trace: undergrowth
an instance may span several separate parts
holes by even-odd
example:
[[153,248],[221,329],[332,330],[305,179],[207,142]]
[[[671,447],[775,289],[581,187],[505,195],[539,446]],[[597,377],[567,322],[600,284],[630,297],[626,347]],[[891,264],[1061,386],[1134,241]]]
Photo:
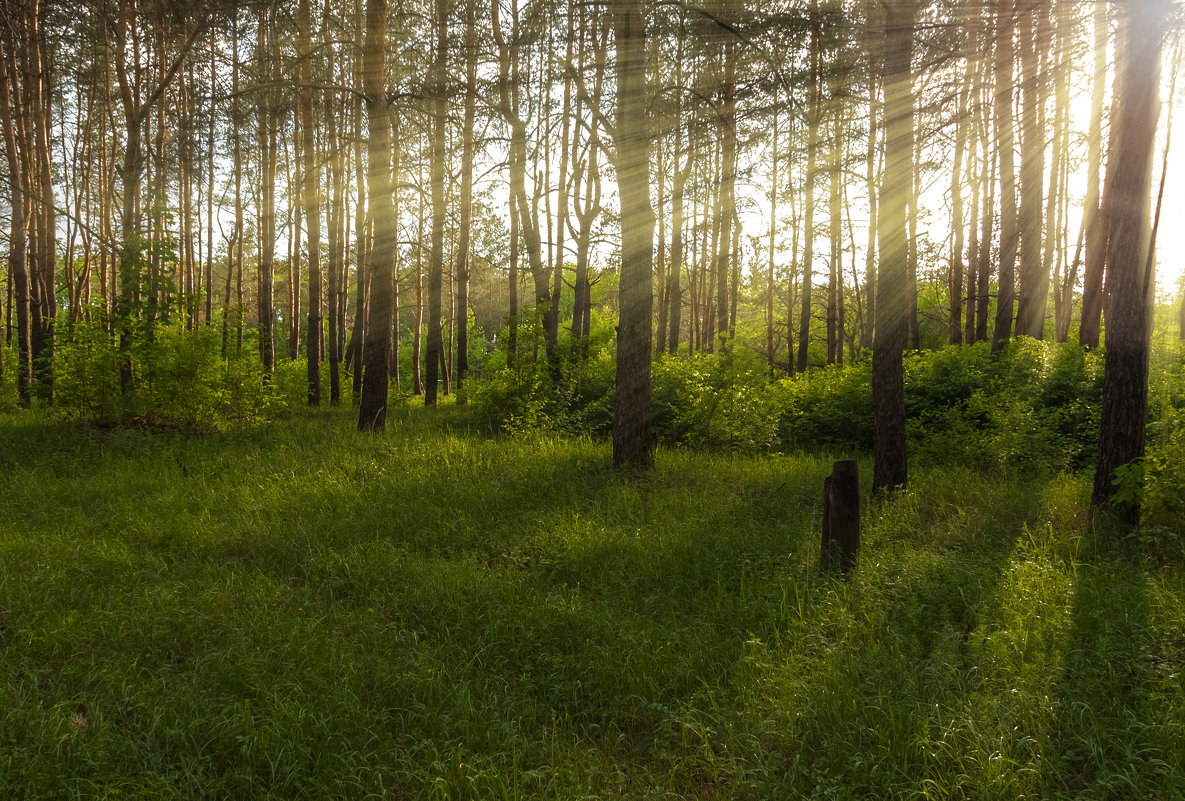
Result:
[[654,472],[640,480],[610,470],[606,444],[538,430],[513,437],[488,437],[462,408],[396,408],[384,436],[357,434],[349,410],[198,437],[62,423],[42,412],[0,415],[0,790],[4,798],[952,798],[1174,798],[1185,788],[1185,686],[1185,594],[1180,553],[1122,548],[1087,520],[1088,480],[1070,473],[1022,475],[946,465],[914,469],[910,490],[865,504],[861,561],[846,579],[818,572],[818,536],[826,455],[720,453],[661,447]]

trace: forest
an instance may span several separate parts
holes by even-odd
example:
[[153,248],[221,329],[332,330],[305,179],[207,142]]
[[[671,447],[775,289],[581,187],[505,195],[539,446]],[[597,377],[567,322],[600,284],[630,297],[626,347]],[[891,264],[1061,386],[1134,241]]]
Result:
[[590,0],[5,0],[0,3],[0,306],[0,796],[7,798],[1180,798],[1185,782],[1185,268],[1183,165],[1174,132],[1185,8],[1175,0]]

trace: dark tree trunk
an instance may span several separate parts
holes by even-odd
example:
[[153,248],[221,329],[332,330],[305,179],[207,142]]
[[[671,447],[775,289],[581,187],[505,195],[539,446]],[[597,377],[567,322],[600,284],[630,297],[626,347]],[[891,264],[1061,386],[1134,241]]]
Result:
[[[1017,333],[1039,339],[1043,338],[1045,316],[1048,297],[1049,276],[1042,253],[1043,240],[1044,160],[1046,132],[1040,122],[1044,97],[1037,30],[1040,0],[1026,0],[1018,17],[1022,72],[1022,155],[1019,216],[1022,226],[1020,246],[1020,276],[1016,325]],[[1047,220],[1048,225],[1053,226],[1055,220]]]
[[389,386],[389,344],[392,308],[391,290],[396,231],[392,211],[390,176],[389,106],[384,83],[384,54],[387,26],[387,0],[366,0],[366,30],[363,60],[363,77],[369,139],[367,165],[368,198],[374,227],[374,238],[369,255],[371,284],[366,345],[364,351],[358,425],[360,430],[378,431],[385,427]]
[[430,162],[430,190],[432,217],[429,268],[428,318],[425,369],[424,401],[426,406],[436,406],[441,363],[443,356],[443,344],[441,320],[444,251],[444,225],[446,212],[444,190],[446,119],[445,81],[447,62],[447,0],[435,0],[436,53],[431,76],[432,120]]
[[472,219],[472,190],[474,150],[474,125],[477,94],[477,71],[476,0],[466,0],[465,19],[466,86],[462,139],[462,150],[460,216],[456,274],[457,293],[456,306],[456,350],[454,384],[458,402],[462,404],[465,400],[463,388],[468,369],[468,321],[470,266],[470,230]]
[[1114,151],[1114,169],[1107,172],[1112,202],[1107,262],[1107,337],[1098,455],[1091,504],[1099,508],[1111,503],[1117,514],[1131,523],[1139,521],[1139,500],[1116,501],[1116,469],[1140,458],[1144,454],[1150,342],[1150,301],[1154,288],[1150,242],[1150,197],[1153,156],[1159,110],[1158,92],[1161,54],[1170,5],[1166,0],[1129,0],[1122,5],[1121,64],[1115,96],[1124,99],[1117,119],[1120,147]]
[[[320,179],[315,149],[315,139],[313,130],[311,19],[310,0],[300,0],[298,14],[302,90],[300,94],[304,161],[303,167],[304,189],[302,203],[308,228],[308,262],[309,290],[306,351],[309,405],[317,407],[321,400],[321,377],[320,372],[323,330],[322,293],[322,278],[320,256],[321,238],[319,184]],[[293,293],[299,293],[299,287],[293,287]]]
[[648,469],[653,463],[650,398],[651,387],[654,215],[650,202],[648,162],[648,126],[644,110],[647,106],[645,26],[642,5],[638,0],[617,0],[612,6],[616,52],[617,95],[615,131],[618,181],[622,202],[622,247],[616,383],[612,435],[614,465]]
[[995,112],[996,143],[999,162],[1001,201],[1001,239],[996,318],[992,338],[992,350],[998,350],[1011,339],[1015,299],[1015,269],[1018,245],[1018,219],[1014,146],[1013,113],[1013,0],[998,0],[996,9],[995,62],[996,83]]
[[1082,311],[1079,330],[1079,343],[1082,347],[1095,348],[1099,346],[1103,300],[1103,278],[1106,255],[1105,229],[1106,222],[1101,205],[1102,124],[1106,85],[1108,29],[1106,3],[1096,3],[1093,10],[1094,56],[1091,109],[1088,134],[1087,179],[1082,237],[1085,241]]
[[906,283],[908,266],[907,217],[913,182],[914,124],[911,65],[914,24],[917,12],[916,0],[894,0],[885,6],[884,75],[885,118],[885,160],[880,197],[878,225],[879,250],[881,257],[877,296],[877,320],[873,353],[872,380],[874,411],[874,490],[904,487],[907,480],[907,467],[903,367],[903,355],[906,339]]
[[808,149],[805,184],[804,215],[804,247],[801,288],[797,360],[797,371],[806,371],[809,352],[813,261],[815,188],[819,142],[821,46],[819,41],[821,22],[817,0],[811,6],[810,83],[808,102]]

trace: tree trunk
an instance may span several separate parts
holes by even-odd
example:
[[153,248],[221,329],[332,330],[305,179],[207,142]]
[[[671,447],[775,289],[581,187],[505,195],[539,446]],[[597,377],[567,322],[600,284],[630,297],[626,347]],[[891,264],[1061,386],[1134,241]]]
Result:
[[721,133],[721,181],[717,213],[719,217],[719,237],[717,241],[716,267],[717,281],[717,318],[716,335],[722,342],[731,337],[730,326],[728,279],[730,267],[735,266],[738,255],[732,248],[734,219],[736,210],[735,192],[737,147],[736,76],[736,40],[730,33],[726,33],[723,48],[723,73],[720,127]]
[[368,271],[371,283],[366,345],[364,351],[358,425],[361,431],[378,431],[385,427],[389,386],[389,344],[392,308],[391,297],[392,274],[396,236],[395,221],[393,217],[390,181],[389,103],[385,87],[385,47],[387,28],[387,0],[367,0],[365,38],[363,58],[363,79],[368,135],[367,181],[370,212],[374,227],[374,238],[370,250]]
[[992,338],[992,350],[998,350],[1011,339],[1015,298],[1015,271],[1018,243],[1018,220],[1013,122],[1013,0],[998,0],[996,12],[995,61],[996,86],[994,115],[999,166],[1001,199],[1001,239],[996,318]]
[[801,286],[801,304],[797,361],[797,370],[802,373],[807,367],[809,351],[812,284],[814,229],[814,195],[819,147],[821,46],[819,41],[822,24],[817,0],[812,0],[811,11],[810,52],[810,80],[808,100],[808,149],[805,186],[804,213],[804,247]]
[[837,99],[833,99],[832,120],[832,143],[829,174],[829,197],[828,201],[830,250],[827,315],[828,364],[843,363],[843,339],[840,321],[842,302],[843,257],[842,236],[842,105]]
[[968,117],[968,104],[973,73],[974,61],[969,52],[966,57],[963,82],[959,90],[955,136],[955,149],[951,174],[952,226],[952,244],[950,269],[948,285],[949,299],[949,323],[948,330],[949,344],[962,345],[962,300],[964,265],[965,227],[963,200],[963,183],[964,159],[968,137],[967,129],[972,124]]
[[320,256],[321,240],[321,222],[319,189],[320,175],[317,165],[313,124],[313,89],[310,0],[299,0],[298,14],[300,66],[302,89],[299,97],[302,123],[304,164],[303,168],[304,188],[302,203],[308,228],[308,266],[309,288],[306,351],[309,405],[315,407],[321,403],[321,361],[323,330],[322,291],[322,277]]
[[0,33],[0,126],[3,130],[11,190],[10,197],[11,223],[9,246],[9,269],[10,287],[14,290],[8,306],[16,305],[18,350],[17,385],[19,405],[27,407],[31,404],[32,358],[30,343],[30,308],[28,267],[26,259],[28,226],[27,217],[28,203],[26,199],[24,172],[22,168],[15,122],[12,111],[14,107],[13,96],[20,94],[12,50],[13,40]]
[[1154,292],[1150,246],[1150,196],[1153,156],[1159,110],[1160,59],[1170,6],[1167,0],[1128,0],[1121,6],[1120,65],[1115,97],[1124,99],[1117,120],[1120,145],[1114,152],[1114,169],[1107,173],[1112,202],[1107,261],[1107,329],[1102,410],[1100,420],[1099,447],[1091,504],[1100,508],[1110,503],[1120,517],[1131,523],[1139,522],[1139,496],[1117,499],[1116,469],[1140,458],[1144,454],[1150,344],[1151,298]]
[[908,264],[907,215],[913,183],[914,129],[911,64],[914,27],[917,11],[917,0],[893,0],[885,5],[884,87],[885,109],[885,160],[879,206],[878,235],[881,258],[877,287],[877,313],[872,370],[872,391],[874,411],[874,490],[904,487],[907,480],[907,464],[903,373],[903,353],[906,340],[906,288]]
[[468,371],[468,321],[470,266],[470,229],[472,222],[472,193],[474,150],[474,130],[477,93],[477,69],[476,0],[465,0],[465,32],[466,78],[462,140],[462,157],[460,199],[460,220],[456,272],[457,295],[456,302],[456,350],[454,383],[458,403],[465,403],[464,381]]
[[1017,333],[1039,339],[1043,338],[1045,316],[1048,297],[1049,276],[1042,253],[1043,241],[1043,219],[1045,130],[1041,122],[1044,95],[1040,64],[1040,37],[1037,32],[1040,0],[1024,0],[1019,16],[1019,42],[1022,70],[1022,154],[1019,216],[1022,226],[1020,246],[1020,282],[1016,325]]
[[430,190],[432,217],[429,271],[428,321],[425,366],[424,402],[426,406],[436,406],[443,349],[441,321],[444,245],[445,200],[444,193],[446,118],[445,80],[447,63],[447,0],[435,0],[435,17],[436,51],[430,78],[431,111]]
[[1106,3],[1095,3],[1093,13],[1094,52],[1090,122],[1087,137],[1087,180],[1083,222],[1085,246],[1085,263],[1083,281],[1083,299],[1078,341],[1082,347],[1095,348],[1099,346],[1103,303],[1103,279],[1106,255],[1105,229],[1106,223],[1101,206],[1100,174],[1103,156],[1102,143],[1102,123],[1106,85],[1108,29]]
[[650,397],[651,387],[654,213],[650,203],[648,156],[649,130],[645,114],[639,111],[647,107],[645,24],[640,0],[615,0],[612,6],[616,55],[617,93],[614,135],[616,142],[618,183],[622,200],[620,308],[612,437],[614,465],[646,469],[653,464]]
[[[257,318],[260,356],[265,375],[274,371],[274,273],[276,217],[275,206],[278,124],[277,113],[274,107],[278,100],[276,90],[269,88],[262,93],[258,113],[261,183],[261,205],[259,215],[259,232],[261,251],[258,275]],[[265,13],[260,13],[257,54],[263,64],[263,73],[268,81],[277,79],[279,54],[268,51],[276,46],[266,34],[269,18]]]

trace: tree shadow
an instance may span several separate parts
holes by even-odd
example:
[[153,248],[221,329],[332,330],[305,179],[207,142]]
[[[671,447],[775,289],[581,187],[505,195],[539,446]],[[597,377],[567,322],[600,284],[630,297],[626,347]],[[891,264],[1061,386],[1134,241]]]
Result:
[[[1028,482],[1027,502],[1010,510],[1015,517],[1000,520],[999,509],[918,508],[918,496],[905,492],[872,503],[864,519],[874,524],[857,569],[843,578],[824,576],[803,583],[807,594],[780,637],[792,650],[775,642],[756,644],[740,682],[765,694],[757,727],[767,733],[758,740],[755,770],[766,775],[764,791],[855,797],[888,797],[928,793],[954,797],[1023,790],[1023,781],[1010,783],[1008,764],[983,758],[990,753],[1023,760],[1028,734],[1013,691],[1000,686],[1014,666],[1001,666],[995,654],[1012,623],[1003,617],[1029,527],[1036,521],[1042,482]],[[1054,641],[1030,656],[1042,665],[1055,661],[1059,650]],[[981,494],[969,503],[993,504],[990,494]]]
[[1144,798],[1169,797],[1182,787],[1173,787],[1168,777],[1181,757],[1166,740],[1167,730],[1155,705],[1158,683],[1166,676],[1162,668],[1179,668],[1179,660],[1164,652],[1152,627],[1149,605],[1149,583],[1154,580],[1147,566],[1130,554],[1119,553],[1115,545],[1104,545],[1088,560],[1077,565],[1069,636],[1053,703],[1054,719],[1042,779],[1048,792],[1078,798]]

